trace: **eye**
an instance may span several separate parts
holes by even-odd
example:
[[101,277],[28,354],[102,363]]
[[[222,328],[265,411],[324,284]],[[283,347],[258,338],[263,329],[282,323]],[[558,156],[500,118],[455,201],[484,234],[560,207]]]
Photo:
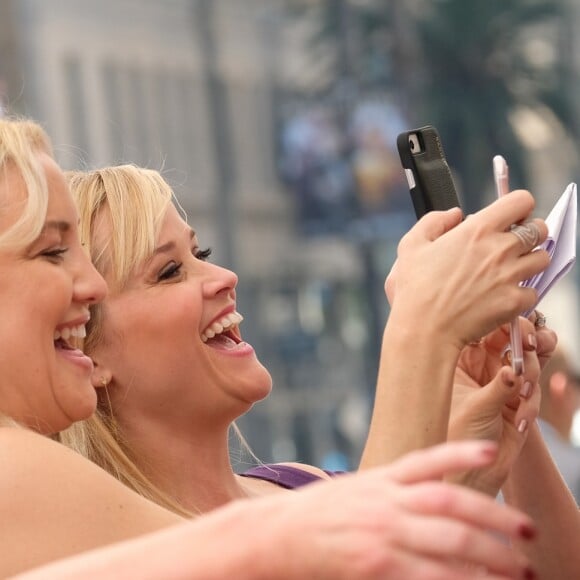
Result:
[[68,248],[60,247],[62,248],[56,248],[49,250],[44,251],[40,253],[40,256],[47,258],[50,261],[54,263],[58,263],[62,261],[64,255],[68,250]]
[[159,281],[167,280],[175,277],[180,274],[182,263],[177,263],[173,262],[166,265],[161,271],[158,276]]
[[202,261],[206,261],[210,256],[212,252],[212,249],[208,247],[208,248],[202,250],[198,249],[194,249],[194,257]]

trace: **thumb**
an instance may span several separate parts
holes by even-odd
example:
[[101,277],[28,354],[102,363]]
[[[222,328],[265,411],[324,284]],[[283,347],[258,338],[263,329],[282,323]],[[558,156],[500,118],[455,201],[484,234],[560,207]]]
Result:
[[431,211],[422,217],[413,229],[416,234],[431,241],[435,240],[458,225],[462,220],[462,212],[460,208],[456,207],[445,211]]
[[522,377],[516,376],[513,370],[510,366],[504,366],[498,371],[493,379],[485,386],[480,390],[482,406],[480,410],[481,413],[490,412],[494,414],[500,413],[504,405],[513,400],[519,400],[519,393],[521,385]]

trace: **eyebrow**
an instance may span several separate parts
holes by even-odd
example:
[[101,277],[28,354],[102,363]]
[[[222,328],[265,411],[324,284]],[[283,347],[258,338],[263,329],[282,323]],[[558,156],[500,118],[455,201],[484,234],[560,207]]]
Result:
[[53,231],[55,230],[61,234],[67,232],[71,229],[71,225],[68,221],[62,220],[47,220],[44,224],[38,237],[30,243],[27,247],[27,251],[31,251],[36,245],[41,242],[42,237],[49,231]]
[[71,225],[69,222],[60,220],[52,220],[46,222],[42,228],[42,232],[51,229],[56,229],[61,232],[66,232],[71,229]]
[[[156,247],[153,252],[153,256],[163,253],[167,252],[175,248],[175,241],[170,241],[166,243]],[[196,232],[192,229],[190,227],[187,231],[189,235],[189,239],[192,240],[196,236]]]

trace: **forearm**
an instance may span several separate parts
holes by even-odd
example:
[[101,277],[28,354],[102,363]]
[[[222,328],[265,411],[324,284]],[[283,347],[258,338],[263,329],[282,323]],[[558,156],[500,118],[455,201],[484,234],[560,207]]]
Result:
[[507,503],[527,513],[534,519],[539,531],[538,538],[530,545],[521,544],[520,548],[531,558],[541,579],[550,580],[554,578],[580,578],[580,553],[578,546],[580,539],[580,513],[573,498],[555,465],[543,440],[537,424],[532,424],[530,428],[526,443],[503,488],[503,494]]
[[390,462],[410,451],[440,443],[446,440],[454,372],[459,354],[458,347],[441,339],[437,331],[427,326],[412,325],[409,319],[392,312],[384,332],[374,408],[367,440],[359,468],[366,468]]

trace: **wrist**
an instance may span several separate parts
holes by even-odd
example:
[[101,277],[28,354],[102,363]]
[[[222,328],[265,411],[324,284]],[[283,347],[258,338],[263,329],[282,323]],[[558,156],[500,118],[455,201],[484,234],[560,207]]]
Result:
[[416,353],[416,356],[422,359],[428,358],[451,367],[455,369],[463,346],[457,338],[451,337],[448,332],[435,323],[428,317],[409,316],[403,309],[393,309],[390,314],[383,335],[383,349],[387,348],[392,351],[397,349],[402,353],[406,353],[406,359],[413,362],[412,353]]

